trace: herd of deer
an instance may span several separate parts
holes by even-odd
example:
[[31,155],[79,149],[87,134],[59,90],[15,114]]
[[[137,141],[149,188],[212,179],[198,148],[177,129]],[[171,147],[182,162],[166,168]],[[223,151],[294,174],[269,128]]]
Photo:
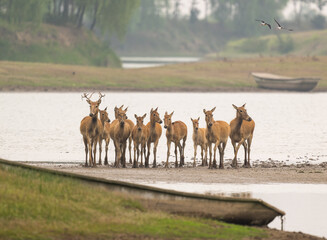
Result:
[[[99,106],[104,95],[99,92],[99,98],[96,102],[89,99],[93,96],[85,93],[81,96],[87,101],[90,106],[90,114],[82,119],[80,127],[80,131],[83,136],[85,148],[85,166],[96,167],[96,147],[99,142],[99,164],[101,165],[102,142],[105,141],[105,153],[104,164],[108,165],[108,146],[111,138],[113,140],[115,148],[115,160],[114,167],[126,166],[126,157],[127,139],[129,142],[129,163],[132,163],[131,145],[133,140],[134,150],[133,168],[140,167],[149,167],[150,147],[153,142],[153,167],[157,167],[156,160],[156,155],[158,143],[162,133],[161,120],[158,112],[158,108],[150,110],[150,122],[145,125],[143,122],[146,115],[140,116],[134,115],[136,119],[136,126],[131,120],[127,119],[126,113],[128,108],[123,109],[123,104],[120,108],[115,107],[115,119],[111,124],[108,116],[107,109],[100,110]],[[250,152],[255,124],[251,117],[248,115],[244,105],[240,107],[233,105],[236,110],[236,118],[232,120],[229,124],[223,121],[215,121],[213,117],[214,108],[210,110],[203,109],[205,116],[206,128],[199,128],[199,118],[195,119],[191,119],[193,126],[194,159],[193,167],[197,166],[195,162],[197,152],[197,146],[201,147],[202,166],[207,166],[207,151],[209,147],[209,168],[217,168],[216,155],[217,148],[218,148],[220,157],[219,168],[224,168],[224,153],[229,136],[234,149],[234,157],[232,163],[232,167],[237,167],[237,154],[241,145],[243,145],[245,154],[244,161],[244,167],[251,167],[250,162]],[[171,141],[175,144],[175,167],[178,167],[177,148],[179,149],[180,157],[179,167],[184,165],[184,154],[185,144],[187,137],[187,125],[181,121],[172,121],[173,111],[170,115],[166,112],[164,118],[164,128],[166,129],[167,145],[167,157],[165,167],[168,167],[168,162],[170,154]],[[140,154],[141,158],[140,166],[138,164]],[[212,159],[212,144],[213,146],[213,162]],[[100,113],[100,119],[97,117]]]

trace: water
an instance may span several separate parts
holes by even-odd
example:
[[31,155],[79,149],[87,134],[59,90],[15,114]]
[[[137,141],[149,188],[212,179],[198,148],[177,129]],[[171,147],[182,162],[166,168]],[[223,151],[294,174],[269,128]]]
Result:
[[[205,184],[183,183],[168,183],[158,182],[154,184],[144,183],[146,185],[169,189],[194,193],[216,194],[226,196],[239,196],[257,198],[261,199],[286,212],[286,215],[284,223],[284,230],[289,231],[299,231],[322,237],[327,237],[326,219],[327,211],[325,205],[327,201],[327,184]],[[281,222],[280,218],[275,218],[275,220],[268,225],[271,228],[281,229]]]
[[[235,109],[231,106],[234,104],[238,106],[247,103],[248,114],[255,120],[256,124],[251,152],[253,161],[266,161],[270,159],[283,161],[287,164],[301,162],[319,163],[327,160],[327,127],[325,123],[327,115],[327,93],[321,93],[107,93],[100,106],[101,110],[108,106],[110,119],[114,118],[113,107],[125,104],[128,108],[128,117],[134,121],[134,114],[141,115],[148,113],[144,122],[149,122],[149,112],[151,108],[159,107],[160,118],[163,118],[165,111],[170,112],[174,111],[173,120],[183,120],[188,126],[188,137],[185,151],[186,161],[192,161],[193,155],[192,133],[193,129],[190,118],[200,117],[200,127],[205,127],[203,109],[212,109],[215,105],[214,119],[230,122],[235,116]],[[81,97],[81,93],[0,93],[0,100],[1,109],[0,116],[0,157],[12,160],[35,161],[61,161],[84,162],[84,147],[79,129],[81,119],[89,113],[88,104]],[[158,145],[158,162],[165,161],[167,148],[166,144],[165,129]],[[226,159],[233,159],[233,149],[229,140],[226,149]],[[112,161],[114,154],[114,148],[111,140],[109,147],[109,156]],[[243,151],[241,147],[239,157],[243,158]],[[173,156],[169,160],[174,161]],[[97,98],[96,93],[93,99]]]
[[121,57],[122,65],[122,67],[127,69],[130,68],[141,68],[156,67],[165,65],[169,64],[182,63],[192,62],[196,62],[200,60],[200,58],[192,57]]

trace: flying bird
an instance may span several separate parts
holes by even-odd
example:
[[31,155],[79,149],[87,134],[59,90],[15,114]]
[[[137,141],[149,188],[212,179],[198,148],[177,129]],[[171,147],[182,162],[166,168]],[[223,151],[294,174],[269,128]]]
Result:
[[262,24],[260,25],[267,26],[271,29],[271,25],[262,20],[255,19],[257,20],[255,21],[258,21]]
[[274,20],[277,24],[278,25],[277,29],[282,30],[282,29],[290,31],[293,31],[293,29],[288,29],[280,25],[276,19],[274,17]]

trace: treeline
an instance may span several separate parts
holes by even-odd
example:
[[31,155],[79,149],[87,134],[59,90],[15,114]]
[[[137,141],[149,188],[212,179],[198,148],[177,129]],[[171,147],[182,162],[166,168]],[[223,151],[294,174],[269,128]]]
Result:
[[0,0],[0,19],[11,24],[19,24],[27,22],[36,23],[50,23],[56,25],[65,25],[74,26],[79,28],[85,26],[92,30],[96,28],[100,30],[104,33],[115,34],[121,37],[125,32],[133,12],[139,5],[139,0],[56,0]]

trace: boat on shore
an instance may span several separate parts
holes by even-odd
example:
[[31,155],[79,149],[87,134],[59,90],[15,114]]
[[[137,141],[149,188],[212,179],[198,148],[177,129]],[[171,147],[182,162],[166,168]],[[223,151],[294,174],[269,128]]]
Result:
[[138,184],[127,182],[111,180],[67,172],[44,168],[2,159],[0,159],[0,165],[2,164],[25,168],[33,170],[82,180],[91,183],[100,184],[104,186],[110,191],[120,192],[128,195],[134,199],[138,199],[146,209],[150,209],[162,211],[174,214],[208,218],[232,223],[245,225],[266,226],[278,216],[282,218],[285,214],[285,212],[260,199],[248,198],[241,198],[189,193],[164,189]]
[[251,73],[254,78],[254,79],[260,88],[279,90],[294,91],[299,91],[303,92],[310,91],[314,89],[318,83],[320,79],[318,78],[312,78],[304,77],[298,78],[282,76],[268,73],[257,72],[253,72]]

